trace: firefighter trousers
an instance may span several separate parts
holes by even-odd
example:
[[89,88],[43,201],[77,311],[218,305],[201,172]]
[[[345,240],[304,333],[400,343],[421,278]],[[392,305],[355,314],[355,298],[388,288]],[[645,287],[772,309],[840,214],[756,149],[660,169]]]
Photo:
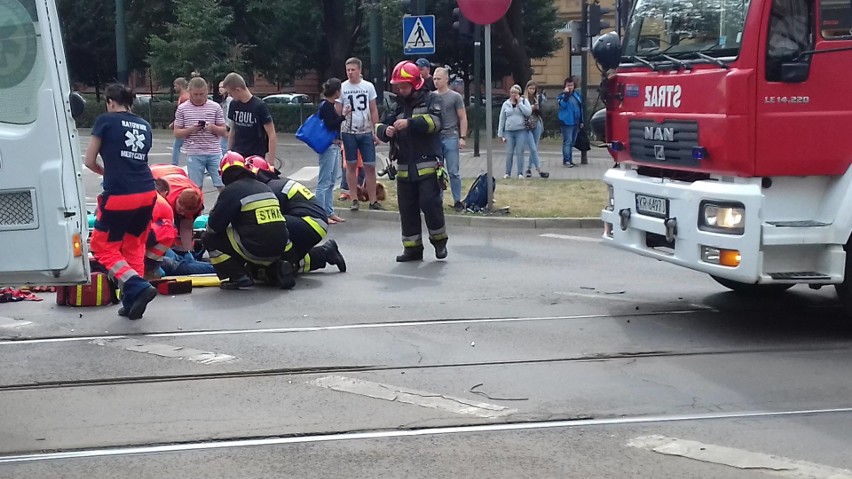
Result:
[[260,256],[252,252],[242,251],[231,238],[232,226],[228,226],[227,232],[219,234],[205,233],[202,241],[210,256],[211,263],[219,278],[235,280],[249,273],[247,263],[267,267],[274,263],[280,258]]
[[327,236],[328,226],[326,220],[308,216],[300,217],[285,215],[290,240],[292,245],[284,255],[284,259],[294,265],[298,273],[305,273],[327,267],[326,249],[316,246]]
[[445,244],[448,238],[446,231],[445,221],[441,197],[441,189],[435,174],[418,178],[416,181],[397,179],[397,188],[398,204],[400,215],[403,245],[406,251],[415,252],[422,252],[423,248],[422,235],[422,225],[420,213],[422,210],[428,230],[430,242],[437,245]]
[[142,278],[147,239],[157,192],[153,191],[134,194],[111,194],[104,192],[98,198],[98,209],[90,246],[95,259],[107,269],[110,277],[117,281],[121,288],[123,306],[130,307],[141,292],[152,286]]

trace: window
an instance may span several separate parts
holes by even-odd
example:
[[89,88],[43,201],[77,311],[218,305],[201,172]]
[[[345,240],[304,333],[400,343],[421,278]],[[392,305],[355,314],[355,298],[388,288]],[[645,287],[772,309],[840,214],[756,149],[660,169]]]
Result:
[[852,39],[852,1],[848,0],[823,0],[821,3],[820,16],[820,26],[822,37],[826,39]]
[[36,121],[38,106],[38,95],[45,77],[45,62],[43,55],[35,4],[35,0],[0,0],[0,51],[4,57],[0,66],[0,106],[0,123],[15,124],[28,124]]
[[806,0],[774,0],[770,16],[767,40],[767,64],[766,77],[768,81],[781,81],[781,67],[783,63],[795,61],[801,53],[811,48],[813,35],[812,30],[812,23],[811,4]]

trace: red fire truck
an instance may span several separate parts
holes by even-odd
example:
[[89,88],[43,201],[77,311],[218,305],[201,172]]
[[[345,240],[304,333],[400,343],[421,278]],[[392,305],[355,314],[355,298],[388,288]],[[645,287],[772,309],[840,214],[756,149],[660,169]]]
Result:
[[852,0],[636,0],[623,41],[612,33],[599,38],[592,50],[605,75],[602,87],[606,94],[606,139],[616,164],[603,178],[609,188],[609,203],[602,212],[605,244],[709,274],[718,282],[738,292],[755,293],[782,291],[801,283],[817,288],[833,284],[847,308],[852,309],[852,237]]

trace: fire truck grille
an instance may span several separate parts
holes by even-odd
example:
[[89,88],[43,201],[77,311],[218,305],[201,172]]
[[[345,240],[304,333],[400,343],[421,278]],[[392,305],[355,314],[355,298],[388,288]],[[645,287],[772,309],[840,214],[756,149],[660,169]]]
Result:
[[629,124],[629,136],[630,152],[634,160],[646,163],[653,163],[663,166],[681,166],[696,167],[700,166],[701,161],[693,157],[693,150],[698,144],[698,122],[686,121],[666,121],[662,123],[658,123],[651,120],[631,120]]
[[7,227],[23,227],[36,225],[34,205],[34,197],[30,191],[15,191],[13,192],[0,192],[0,228]]

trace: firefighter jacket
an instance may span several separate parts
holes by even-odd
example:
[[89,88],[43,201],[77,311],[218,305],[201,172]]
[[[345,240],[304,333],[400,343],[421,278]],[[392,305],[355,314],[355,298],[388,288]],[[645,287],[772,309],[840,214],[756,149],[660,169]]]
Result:
[[236,180],[224,188],[208,217],[207,234],[218,235],[227,235],[231,246],[248,259],[256,259],[263,260],[277,258],[283,255],[289,239],[286,223],[277,199],[268,186],[256,179],[253,175],[249,174]]
[[300,183],[292,179],[281,176],[279,172],[272,173],[265,171],[258,171],[257,175],[258,179],[269,187],[278,199],[281,210],[284,215],[292,216],[301,218],[306,217],[316,218],[326,221],[327,217],[324,208],[317,200],[313,192]]
[[[437,172],[437,164],[442,158],[442,146],[440,134],[442,126],[441,100],[433,93],[422,89],[413,91],[409,97],[398,97],[396,110],[387,114],[381,123],[376,126],[376,133],[379,139],[385,142],[391,141],[391,159],[398,161],[398,178],[403,181],[415,181],[427,177],[434,178]],[[408,127],[396,133],[393,138],[386,136],[387,128],[400,119],[407,119],[409,123]]]

